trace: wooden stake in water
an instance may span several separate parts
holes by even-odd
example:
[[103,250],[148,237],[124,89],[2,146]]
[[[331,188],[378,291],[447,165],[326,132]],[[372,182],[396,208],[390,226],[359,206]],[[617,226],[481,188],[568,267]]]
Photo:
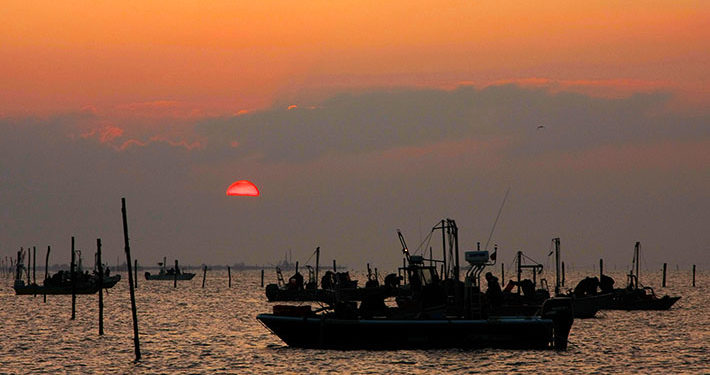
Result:
[[692,286],[695,287],[696,285],[696,281],[695,283],[696,277],[695,278],[696,273],[696,266],[694,263],[692,266]]
[[[48,246],[47,251],[45,265],[45,278],[44,276],[45,283],[48,278],[48,265],[49,255],[52,247]],[[46,304],[46,288],[43,288],[44,292],[44,293],[43,299]]]
[[505,273],[504,263],[501,263],[501,285],[505,286],[505,282],[504,275],[505,277],[504,271]]
[[137,290],[138,286],[138,263],[137,259],[135,260],[134,261],[134,275],[135,287]]
[[664,263],[663,266],[662,283],[662,287],[666,287],[666,277],[667,267],[667,263]]
[[32,252],[31,254],[30,249],[28,246],[27,257],[28,255],[27,263],[27,267],[26,271],[27,275],[27,281],[28,287],[31,283],[31,274],[30,272],[31,268],[31,264]]
[[337,273],[337,270],[336,261],[334,258],[333,263],[333,272]]
[[103,270],[101,254],[101,239],[97,239],[97,256],[96,258],[98,271],[99,295],[98,303],[99,311],[99,334],[100,336],[104,334],[103,325],[103,306],[104,308],[103,299]]
[[263,289],[264,285],[264,271],[262,268],[261,273],[261,286]]
[[32,256],[33,262],[33,281],[36,285],[36,248],[37,247],[33,246],[33,258]]
[[70,275],[71,279],[72,301],[72,313],[71,320],[75,320],[76,292],[76,283],[75,260],[75,240],[73,236],[71,238],[71,254]]
[[228,265],[227,269],[228,267],[228,287],[231,288],[231,269]]
[[125,198],[122,198],[122,208],[123,226],[125,249],[127,261],[128,274],[131,303],[134,334],[135,361],[139,361],[141,358],[139,343],[139,339],[137,315],[133,277],[131,270],[131,262],[130,249],[128,235],[127,218],[125,202]]
[[207,271],[207,267],[205,264],[203,267],[203,277],[202,286],[203,290],[205,286],[206,273]]
[[174,288],[178,287],[177,286],[177,282],[178,266],[178,261],[176,258],[175,262],[174,275]]

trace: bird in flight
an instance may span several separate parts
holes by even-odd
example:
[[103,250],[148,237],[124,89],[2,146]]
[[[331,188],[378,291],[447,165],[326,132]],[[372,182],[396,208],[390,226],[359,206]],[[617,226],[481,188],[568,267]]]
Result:
[[542,129],[546,127],[544,125],[541,125],[537,126],[538,131],[540,129]]

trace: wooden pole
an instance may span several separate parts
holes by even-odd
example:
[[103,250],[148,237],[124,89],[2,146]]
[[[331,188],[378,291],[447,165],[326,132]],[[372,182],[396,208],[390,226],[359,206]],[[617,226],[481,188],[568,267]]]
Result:
[[231,288],[231,270],[230,266],[226,267],[228,268],[228,287]]
[[178,287],[177,286],[177,282],[178,266],[178,261],[176,258],[175,262],[174,275],[174,288]]
[[31,283],[31,264],[32,252],[31,254],[30,249],[28,246],[27,257],[28,255],[27,262],[27,271],[26,269],[27,277],[27,285],[29,286]]
[[36,285],[36,248],[37,247],[33,246],[33,281]]
[[103,324],[103,310],[104,306],[103,301],[103,270],[101,254],[101,240],[100,237],[97,241],[97,262],[98,272],[99,294],[98,304],[99,310],[99,334],[101,337],[104,333]]
[[692,266],[692,286],[695,287],[696,285],[696,266],[694,263]]
[[137,290],[138,286],[138,262],[136,258],[134,261],[134,275],[135,287]]
[[132,313],[134,337],[135,361],[139,361],[141,358],[139,343],[139,339],[137,315],[135,296],[133,277],[131,270],[131,261],[129,241],[128,237],[127,216],[126,211],[125,198],[122,198],[122,209],[123,225],[125,249],[127,261],[129,285]]
[[667,267],[667,263],[664,263],[663,266],[662,284],[662,287],[666,287],[666,277]]
[[261,273],[261,286],[263,289],[264,285],[264,271],[262,268]]
[[[45,278],[44,276],[45,281],[45,283],[48,278],[48,264],[49,256],[51,249],[51,248],[48,244],[47,251],[45,265]],[[44,289],[43,287],[44,293],[43,299],[46,304],[46,286]]]
[[71,279],[72,301],[72,313],[71,320],[75,320],[76,298],[76,283],[75,260],[75,239],[72,235],[71,240],[71,254],[70,275]]
[[203,267],[203,275],[202,286],[203,290],[205,286],[206,274],[207,270],[207,266],[205,264]]
[[501,285],[504,286],[505,286],[505,278],[504,280],[505,272],[504,263],[501,263]]
[[334,258],[333,263],[333,270],[334,270],[333,272],[337,273],[337,270],[336,261]]

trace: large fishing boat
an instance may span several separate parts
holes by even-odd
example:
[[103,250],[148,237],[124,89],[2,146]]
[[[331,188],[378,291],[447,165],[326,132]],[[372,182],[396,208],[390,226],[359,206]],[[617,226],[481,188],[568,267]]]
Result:
[[[368,296],[358,305],[356,301],[339,299],[333,304],[312,312],[311,306],[274,306],[272,314],[260,314],[256,318],[289,346],[309,348],[344,349],[466,348],[487,347],[545,349],[565,349],[573,318],[570,298],[553,298],[544,302],[537,316],[505,316],[489,306],[486,294],[480,292],[480,275],[485,266],[492,265],[488,251],[466,251],[465,258],[470,265],[463,282],[459,278],[458,230],[453,220],[445,219],[431,230],[442,230],[444,241],[444,258],[440,260],[410,254],[402,234],[398,231],[406,264],[399,269],[404,285],[397,288],[396,306],[385,305],[385,296]],[[438,265],[442,270],[442,276],[437,272]]]

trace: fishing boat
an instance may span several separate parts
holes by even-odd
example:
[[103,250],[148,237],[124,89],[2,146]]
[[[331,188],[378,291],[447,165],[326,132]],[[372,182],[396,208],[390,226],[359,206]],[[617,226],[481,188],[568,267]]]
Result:
[[50,278],[46,279],[42,285],[34,283],[27,284],[22,280],[16,279],[14,283],[13,287],[17,295],[61,295],[82,294],[94,294],[98,292],[101,287],[108,289],[116,285],[121,278],[121,275],[105,276],[103,279],[103,283],[99,284],[98,279],[98,275],[94,274],[89,275],[77,273],[78,277],[73,287],[69,271],[59,271],[60,279]]
[[613,300],[604,308],[616,310],[668,310],[682,297],[676,296],[671,297],[667,295],[659,298],[651,287],[644,286],[639,282],[640,242],[635,242],[634,255],[630,272],[627,276],[627,284],[626,288],[622,288],[614,289]]
[[159,262],[160,269],[158,274],[152,274],[149,272],[145,272],[145,276],[146,280],[191,280],[195,275],[195,273],[182,272],[178,265],[178,261],[176,259],[174,268],[167,269],[165,256],[163,262]]
[[[537,316],[504,316],[486,307],[486,295],[480,292],[480,274],[484,267],[492,264],[487,251],[467,251],[465,257],[470,266],[463,283],[459,279],[458,231],[454,220],[446,219],[432,230],[439,229],[444,233],[444,260],[426,259],[419,255],[410,255],[402,234],[398,231],[406,263],[399,269],[405,284],[399,288],[395,306],[387,306],[383,297],[372,297],[363,300],[358,307],[356,301],[340,299],[333,304],[313,311],[310,306],[274,306],[272,314],[258,314],[257,319],[289,346],[307,348],[338,349],[399,349],[492,347],[497,348],[565,349],[573,319],[570,298],[554,298],[546,300]],[[446,240],[447,236],[450,244],[448,262]],[[439,264],[444,272],[440,278],[437,269]]]
[[599,292],[597,289],[600,283],[597,277],[582,279],[574,290],[567,291],[566,293],[561,292],[560,269],[561,258],[560,257],[560,238],[553,238],[556,268],[555,289],[555,295],[569,297],[572,301],[575,318],[579,318],[583,319],[595,317],[598,311],[610,305],[614,297],[613,293],[603,291]]
[[[93,294],[98,292],[101,287],[106,289],[111,288],[116,285],[121,278],[119,274],[110,276],[110,272],[107,267],[100,283],[99,273],[95,270],[91,273],[82,269],[81,258],[80,256],[75,272],[61,270],[53,275],[47,276],[41,285],[29,281],[29,273],[27,270],[28,278],[27,284],[21,277],[26,271],[22,262],[18,260],[16,272],[16,277],[13,285],[16,295],[59,295],[82,294]],[[22,254],[18,252],[18,259],[21,259]]]

